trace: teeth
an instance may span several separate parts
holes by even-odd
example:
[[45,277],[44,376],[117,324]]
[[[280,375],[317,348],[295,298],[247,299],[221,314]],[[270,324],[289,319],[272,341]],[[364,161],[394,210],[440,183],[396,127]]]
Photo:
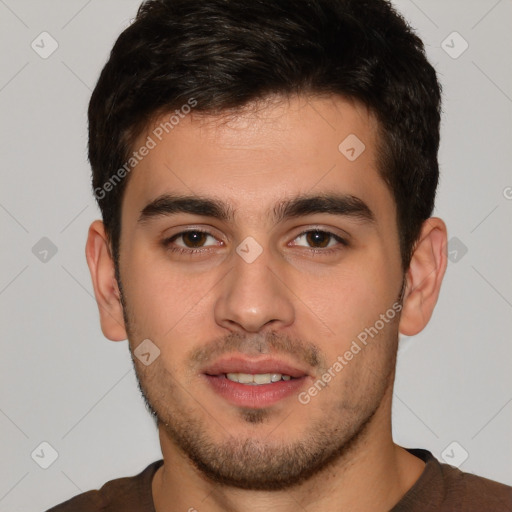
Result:
[[267,384],[280,381],[281,380],[290,380],[291,376],[287,375],[283,375],[278,373],[270,374],[256,374],[234,373],[229,373],[225,375],[231,381],[250,385],[254,385]]
[[[254,383],[259,384],[267,384],[272,382],[271,378],[271,374],[255,374],[252,378]],[[251,377],[250,374],[249,377]]]
[[253,383],[253,375],[240,373],[238,375],[238,381],[239,383],[248,384]]

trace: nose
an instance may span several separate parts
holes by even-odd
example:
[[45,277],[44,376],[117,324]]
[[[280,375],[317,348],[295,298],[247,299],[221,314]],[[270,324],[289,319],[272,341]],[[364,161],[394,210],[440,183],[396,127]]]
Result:
[[271,261],[269,251],[263,251],[261,255],[252,262],[247,262],[237,254],[233,255],[235,265],[222,282],[219,296],[215,304],[214,313],[217,324],[232,331],[257,333],[267,327],[277,329],[293,324],[295,312],[292,300],[293,294],[285,285],[284,272],[280,270],[276,263]]

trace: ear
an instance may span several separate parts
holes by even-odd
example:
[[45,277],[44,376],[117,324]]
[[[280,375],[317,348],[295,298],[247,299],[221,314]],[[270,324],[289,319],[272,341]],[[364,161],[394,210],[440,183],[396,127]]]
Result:
[[101,326],[103,334],[109,339],[113,341],[118,341],[125,340],[127,336],[124,321],[119,289],[115,276],[115,268],[110,249],[103,222],[97,220],[92,223],[89,229],[86,247],[86,257],[90,272],[94,289],[95,295],[99,310]]
[[400,333],[409,336],[414,335],[422,331],[429,321],[431,317],[438,298],[442,281],[447,265],[447,231],[445,223],[439,218],[431,217],[423,223],[420,235],[412,256],[410,265],[406,275],[407,282],[399,328]]

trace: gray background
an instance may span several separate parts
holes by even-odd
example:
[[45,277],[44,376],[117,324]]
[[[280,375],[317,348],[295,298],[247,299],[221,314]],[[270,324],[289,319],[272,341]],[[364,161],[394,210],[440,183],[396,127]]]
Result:
[[[84,252],[87,227],[99,215],[90,190],[86,146],[86,109],[90,94],[114,41],[135,14],[139,0],[66,0],[56,1],[0,0],[2,64],[0,72],[1,156],[0,222],[2,233],[0,276],[1,353],[0,360],[0,511],[40,511],[113,478],[135,474],[161,455],[155,428],[138,392],[126,342],[112,343],[102,337]],[[394,406],[394,432],[396,441],[407,447],[424,447],[458,465],[464,470],[512,484],[512,344],[512,270],[511,266],[512,172],[512,63],[511,0],[402,0],[395,3],[425,41],[430,59],[438,70],[444,89],[444,113],[440,157],[442,176],[435,214],[445,219],[449,232],[451,258],[436,311],[424,333],[401,341]],[[59,43],[56,51],[44,60],[31,46],[33,40],[40,52],[51,50],[52,41],[41,32],[46,31]],[[52,463],[52,449],[40,443],[47,441],[59,456],[46,470],[39,466]],[[456,58],[466,43],[469,49]]]

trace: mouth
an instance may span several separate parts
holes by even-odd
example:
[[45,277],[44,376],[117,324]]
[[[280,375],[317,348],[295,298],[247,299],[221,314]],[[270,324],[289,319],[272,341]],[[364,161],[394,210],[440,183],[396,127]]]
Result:
[[298,393],[311,377],[305,370],[281,361],[268,359],[264,360],[253,360],[230,357],[218,361],[204,370],[203,374],[212,390],[223,399],[236,406],[250,408],[260,408],[267,407]]
[[228,379],[233,382],[237,382],[241,384],[254,385],[261,385],[273,383],[281,381],[288,381],[293,378],[289,375],[285,375],[278,373],[262,373],[258,374],[236,373],[228,373],[224,375]]

